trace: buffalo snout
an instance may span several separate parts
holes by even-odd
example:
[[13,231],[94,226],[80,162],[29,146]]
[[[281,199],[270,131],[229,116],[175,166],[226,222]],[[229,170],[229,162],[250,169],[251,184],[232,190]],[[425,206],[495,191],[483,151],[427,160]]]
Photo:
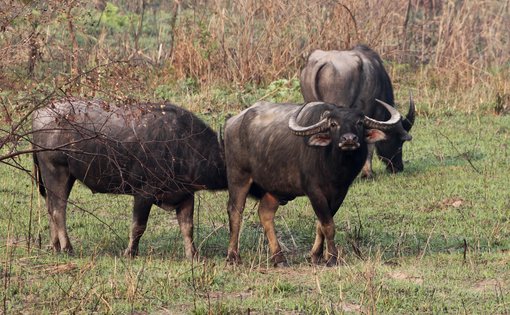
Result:
[[346,133],[341,136],[339,144],[339,148],[343,150],[354,150],[360,148],[359,137],[352,133]]

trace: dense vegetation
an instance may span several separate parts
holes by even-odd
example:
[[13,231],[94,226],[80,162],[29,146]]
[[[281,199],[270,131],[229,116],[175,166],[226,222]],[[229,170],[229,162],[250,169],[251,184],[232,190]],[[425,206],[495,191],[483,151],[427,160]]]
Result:
[[[8,0],[0,3],[0,290],[2,313],[226,313],[333,313],[344,312],[381,313],[510,313],[510,191],[508,187],[510,122],[510,9],[508,1],[413,0],[321,1],[256,0],[180,1],[140,0],[52,1]],[[292,267],[283,270],[271,268],[264,236],[251,200],[246,211],[241,242],[244,265],[235,267],[225,265],[228,229],[225,192],[198,194],[195,239],[204,260],[192,263],[184,259],[180,233],[173,214],[154,209],[137,259],[129,260],[119,255],[127,243],[131,198],[123,196],[93,195],[81,185],[72,193],[68,224],[76,256],[54,255],[47,246],[49,237],[45,206],[31,179],[29,114],[50,99],[70,95],[101,98],[114,101],[167,100],[193,110],[218,130],[228,114],[236,113],[260,99],[301,102],[298,74],[308,54],[314,49],[345,49],[364,42],[380,53],[392,79],[398,104],[404,104],[410,90],[417,102],[418,118],[412,132],[414,140],[404,147],[405,173],[389,176],[379,162],[375,165],[376,179],[356,181],[335,219],[338,225],[337,242],[344,252],[345,264],[334,268],[308,265],[307,255],[313,241],[314,215],[306,198],[298,198],[277,212],[277,232]]]

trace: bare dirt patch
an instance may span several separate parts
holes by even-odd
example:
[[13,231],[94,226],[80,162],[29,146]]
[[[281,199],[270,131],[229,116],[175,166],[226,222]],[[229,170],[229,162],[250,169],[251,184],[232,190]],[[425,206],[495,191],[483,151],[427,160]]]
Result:
[[451,208],[455,208],[456,209],[461,207],[468,203],[467,201],[462,198],[458,197],[453,197],[451,198],[446,198],[438,202],[434,202],[434,203],[424,207],[423,206],[421,210],[425,212],[442,211],[444,211]]
[[393,271],[388,274],[388,275],[391,279],[403,281],[407,281],[412,283],[420,285],[423,284],[423,277],[419,276],[412,275],[401,271]]
[[483,280],[478,282],[473,285],[472,290],[479,293],[487,291],[492,291],[496,289],[498,289],[504,286],[502,282],[500,280],[494,279],[485,279]]
[[361,305],[350,303],[345,302],[340,305],[341,309],[343,312],[362,313],[363,311],[363,309]]

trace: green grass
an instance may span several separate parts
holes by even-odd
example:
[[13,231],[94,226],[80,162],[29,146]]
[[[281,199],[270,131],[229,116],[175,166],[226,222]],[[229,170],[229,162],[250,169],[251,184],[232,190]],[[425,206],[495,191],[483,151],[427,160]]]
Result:
[[[106,313],[125,314],[133,311],[162,314],[189,313],[331,313],[370,312],[398,314],[433,313],[504,314],[510,312],[510,189],[508,185],[509,166],[510,116],[438,115],[418,118],[412,133],[414,139],[404,147],[405,172],[397,175],[386,174],[380,162],[375,163],[376,180],[356,180],[335,219],[337,226],[336,243],[343,251],[345,264],[334,268],[309,265],[307,255],[313,243],[315,218],[307,198],[300,198],[279,209],[276,220],[277,230],[291,268],[273,269],[268,261],[269,254],[253,200],[247,204],[241,240],[242,265],[235,267],[224,264],[229,232],[226,209],[227,192],[199,192],[195,220],[195,241],[199,246],[203,261],[194,264],[184,258],[182,240],[174,214],[155,208],[151,215],[148,228],[141,242],[141,255],[132,261],[119,255],[127,244],[131,213],[131,197],[94,194],[81,185],[76,185],[71,197],[73,203],[68,212],[68,228],[76,252],[75,256],[54,255],[48,248],[49,234],[45,207],[28,174],[0,164],[0,269],[2,310],[7,313]],[[20,161],[26,168],[31,169],[30,159],[24,156]]]

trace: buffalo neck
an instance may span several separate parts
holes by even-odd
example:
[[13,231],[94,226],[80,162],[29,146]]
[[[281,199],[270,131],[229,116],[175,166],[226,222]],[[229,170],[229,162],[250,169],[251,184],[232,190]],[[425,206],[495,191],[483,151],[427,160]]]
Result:
[[218,155],[219,150],[213,150],[214,154],[211,154],[207,160],[203,168],[198,170],[198,174],[203,174],[200,179],[202,185],[206,187],[205,189],[212,190],[223,190],[228,188],[227,181],[226,167],[224,157],[224,155],[220,153]]
[[337,182],[343,182],[347,181],[350,183],[358,175],[362,168],[367,156],[367,147],[366,143],[362,143],[358,149],[351,151],[344,151],[337,148],[330,147],[324,152],[322,165],[330,165],[329,171],[332,177],[332,181]]

